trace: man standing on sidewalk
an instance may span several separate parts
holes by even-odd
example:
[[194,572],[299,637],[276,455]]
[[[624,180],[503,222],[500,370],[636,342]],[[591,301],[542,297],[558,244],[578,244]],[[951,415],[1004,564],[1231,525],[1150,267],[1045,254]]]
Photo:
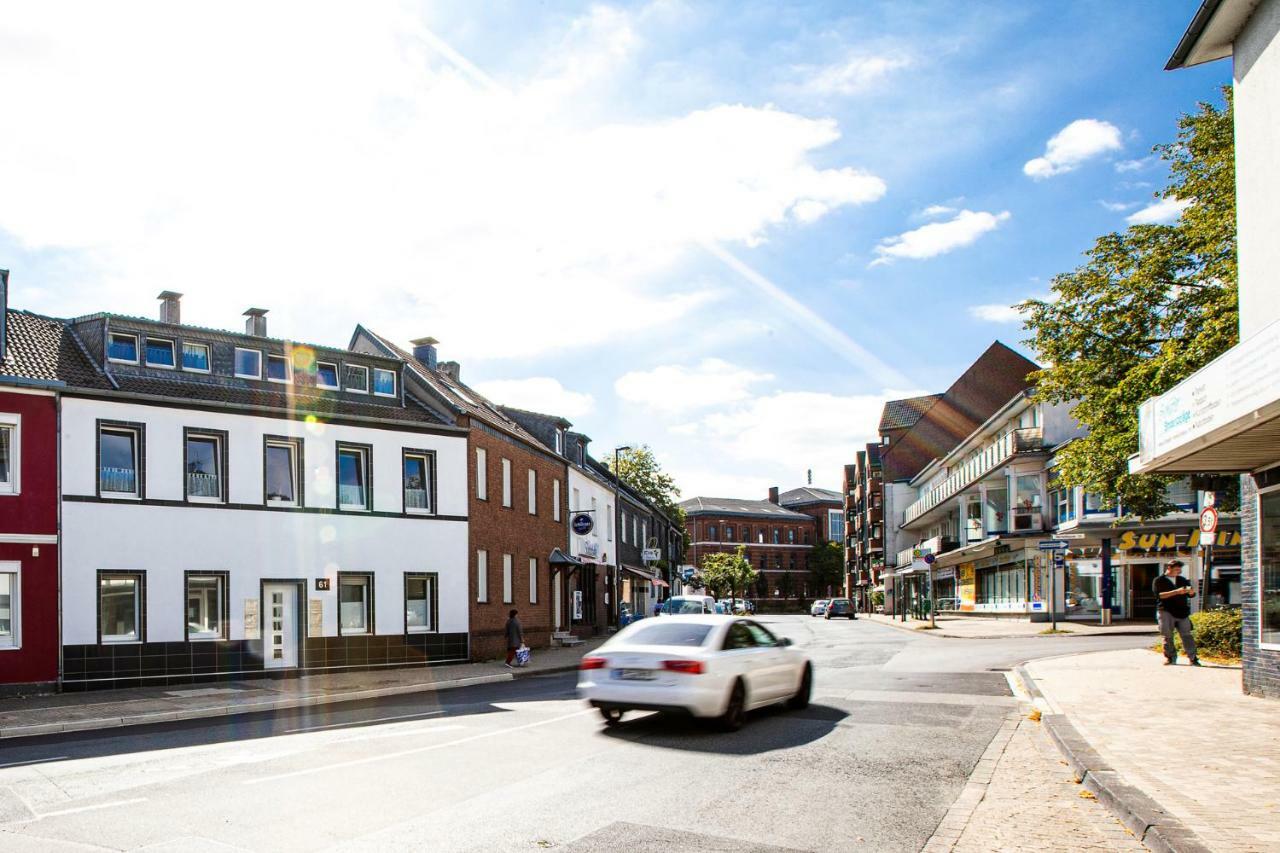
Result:
[[1188,579],[1180,575],[1184,564],[1175,558],[1167,563],[1165,574],[1157,577],[1153,583],[1153,590],[1158,599],[1158,613],[1159,627],[1164,639],[1165,665],[1176,665],[1177,657],[1174,635],[1175,628],[1181,637],[1183,646],[1192,666],[1200,666],[1190,620],[1190,600],[1195,594],[1194,589]]

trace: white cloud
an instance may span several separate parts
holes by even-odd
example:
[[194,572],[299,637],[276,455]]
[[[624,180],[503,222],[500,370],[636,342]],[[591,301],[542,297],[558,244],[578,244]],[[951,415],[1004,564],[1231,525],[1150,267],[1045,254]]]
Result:
[[788,87],[805,93],[821,95],[855,95],[882,81],[891,72],[911,65],[909,58],[903,55],[854,55],[841,62],[823,66],[800,66],[796,70],[804,79],[799,83]]
[[153,293],[166,288],[185,292],[184,316],[192,322],[227,328],[250,303],[270,308],[273,334],[345,342],[356,318],[396,340],[433,334],[461,359],[526,357],[562,347],[602,345],[617,331],[609,322],[581,322],[568,334],[527,334],[562,326],[564,303],[548,294],[573,293],[588,299],[592,316],[627,317],[632,335],[677,323],[719,296],[709,287],[687,289],[665,275],[707,241],[734,245],[762,243],[777,226],[810,224],[834,210],[877,200],[885,191],[883,180],[849,166],[819,167],[812,157],[841,136],[835,121],[735,103],[644,120],[618,119],[616,91],[600,94],[635,64],[646,37],[643,13],[594,7],[527,61],[535,72],[507,70],[501,84],[441,42],[409,8],[383,2],[354,5],[298,3],[207,14],[166,3],[111,9],[89,2],[74,10],[35,3],[6,12],[0,77],[26,82],[0,88],[7,130],[0,135],[0,227],[25,248],[68,252],[83,269],[82,283],[51,289],[34,308],[67,315],[105,308],[151,314]]
[[1170,224],[1178,220],[1183,212],[1189,205],[1190,201],[1172,197],[1170,198],[1162,199],[1141,209],[1126,217],[1126,221],[1130,224]]
[[1117,173],[1125,173],[1143,170],[1153,164],[1157,159],[1153,156],[1148,156],[1143,158],[1122,160],[1118,161],[1114,164],[1114,168]]
[[615,392],[623,399],[662,413],[672,414],[744,400],[751,396],[751,386],[774,379],[771,374],[757,372],[736,366],[718,358],[706,358],[695,367],[680,365],[660,366],[648,371],[631,371],[618,378],[615,383]]
[[1141,205],[1137,202],[1116,202],[1104,200],[1099,200],[1099,204],[1105,209],[1112,212],[1125,212]]
[[920,212],[921,217],[930,218],[951,214],[956,212],[956,208],[944,205],[935,204],[925,208]]
[[1021,321],[1022,316],[1016,307],[997,303],[971,306],[968,310],[971,316],[982,321],[997,323],[1011,323]]
[[1044,156],[1032,159],[1025,164],[1023,170],[1026,175],[1038,180],[1071,171],[1089,159],[1109,151],[1118,150],[1122,147],[1122,138],[1120,130],[1109,122],[1092,119],[1080,119],[1070,123],[1048,141]]
[[923,259],[940,255],[971,244],[1009,219],[1011,214],[1007,211],[996,213],[981,211],[960,210],[952,219],[941,222],[934,222],[901,234],[883,239],[874,249],[879,258],[872,262],[872,266],[889,263],[895,258]]
[[524,379],[483,381],[474,385],[475,389],[493,401],[508,406],[559,415],[569,419],[586,415],[594,411],[595,402],[591,394],[572,391],[564,388],[558,380],[548,377],[532,377]]

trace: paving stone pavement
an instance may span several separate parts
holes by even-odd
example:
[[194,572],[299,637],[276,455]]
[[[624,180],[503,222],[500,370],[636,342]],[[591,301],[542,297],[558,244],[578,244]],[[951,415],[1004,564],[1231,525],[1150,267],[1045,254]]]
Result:
[[979,761],[962,792],[924,848],[924,853],[985,853],[997,851],[1148,851],[1101,803],[1085,795],[1042,726],[1026,716],[1031,706],[1023,706],[1019,711],[1011,713]]
[[[929,620],[909,618],[906,622],[880,614],[864,615],[858,618],[867,618],[874,622],[914,633],[919,636],[965,639],[999,639],[1044,636],[1043,632],[1051,627],[1048,623],[1032,622],[1028,619],[941,615],[936,619],[936,629],[928,630]],[[1156,626],[1149,620],[1118,622],[1104,627],[1093,622],[1062,621],[1057,624],[1060,632],[1081,637],[1115,635],[1149,634],[1154,638],[1158,633]]]

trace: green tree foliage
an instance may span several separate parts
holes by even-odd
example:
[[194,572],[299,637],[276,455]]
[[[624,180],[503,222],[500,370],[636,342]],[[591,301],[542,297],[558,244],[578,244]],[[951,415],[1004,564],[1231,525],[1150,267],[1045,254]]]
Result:
[[746,557],[746,547],[740,544],[733,553],[723,552],[712,553],[703,557],[700,567],[701,574],[707,588],[711,590],[716,597],[743,597],[757,577],[757,572]]
[[1033,348],[1046,367],[1033,375],[1038,399],[1053,403],[1077,401],[1073,415],[1089,428],[1088,435],[1060,451],[1062,481],[1102,495],[1109,505],[1119,500],[1128,513],[1150,518],[1171,510],[1163,491],[1172,478],[1128,473],[1127,458],[1138,451],[1138,405],[1167,390],[1233,345],[1237,339],[1235,184],[1231,89],[1225,88],[1222,107],[1202,102],[1197,113],[1181,116],[1176,142],[1154,148],[1169,167],[1169,183],[1156,197],[1188,204],[1177,224],[1143,224],[1099,237],[1079,268],[1053,277],[1051,300],[1029,300],[1020,304]]
[[[643,445],[620,452],[618,460],[618,476],[622,482],[650,501],[665,514],[683,531],[685,522],[684,510],[676,504],[681,493],[673,478],[664,471],[648,445]],[[606,459],[605,464],[612,472],[614,459]]]
[[818,596],[826,596],[829,590],[843,590],[844,572],[843,550],[838,542],[824,542],[815,546],[808,557],[808,567],[813,586]]

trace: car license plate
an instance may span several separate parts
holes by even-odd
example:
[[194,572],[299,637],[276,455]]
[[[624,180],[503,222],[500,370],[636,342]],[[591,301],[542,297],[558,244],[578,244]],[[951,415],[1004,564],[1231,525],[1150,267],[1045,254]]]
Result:
[[612,671],[612,678],[619,680],[629,680],[646,681],[653,680],[655,676],[653,670],[637,669],[616,669]]

